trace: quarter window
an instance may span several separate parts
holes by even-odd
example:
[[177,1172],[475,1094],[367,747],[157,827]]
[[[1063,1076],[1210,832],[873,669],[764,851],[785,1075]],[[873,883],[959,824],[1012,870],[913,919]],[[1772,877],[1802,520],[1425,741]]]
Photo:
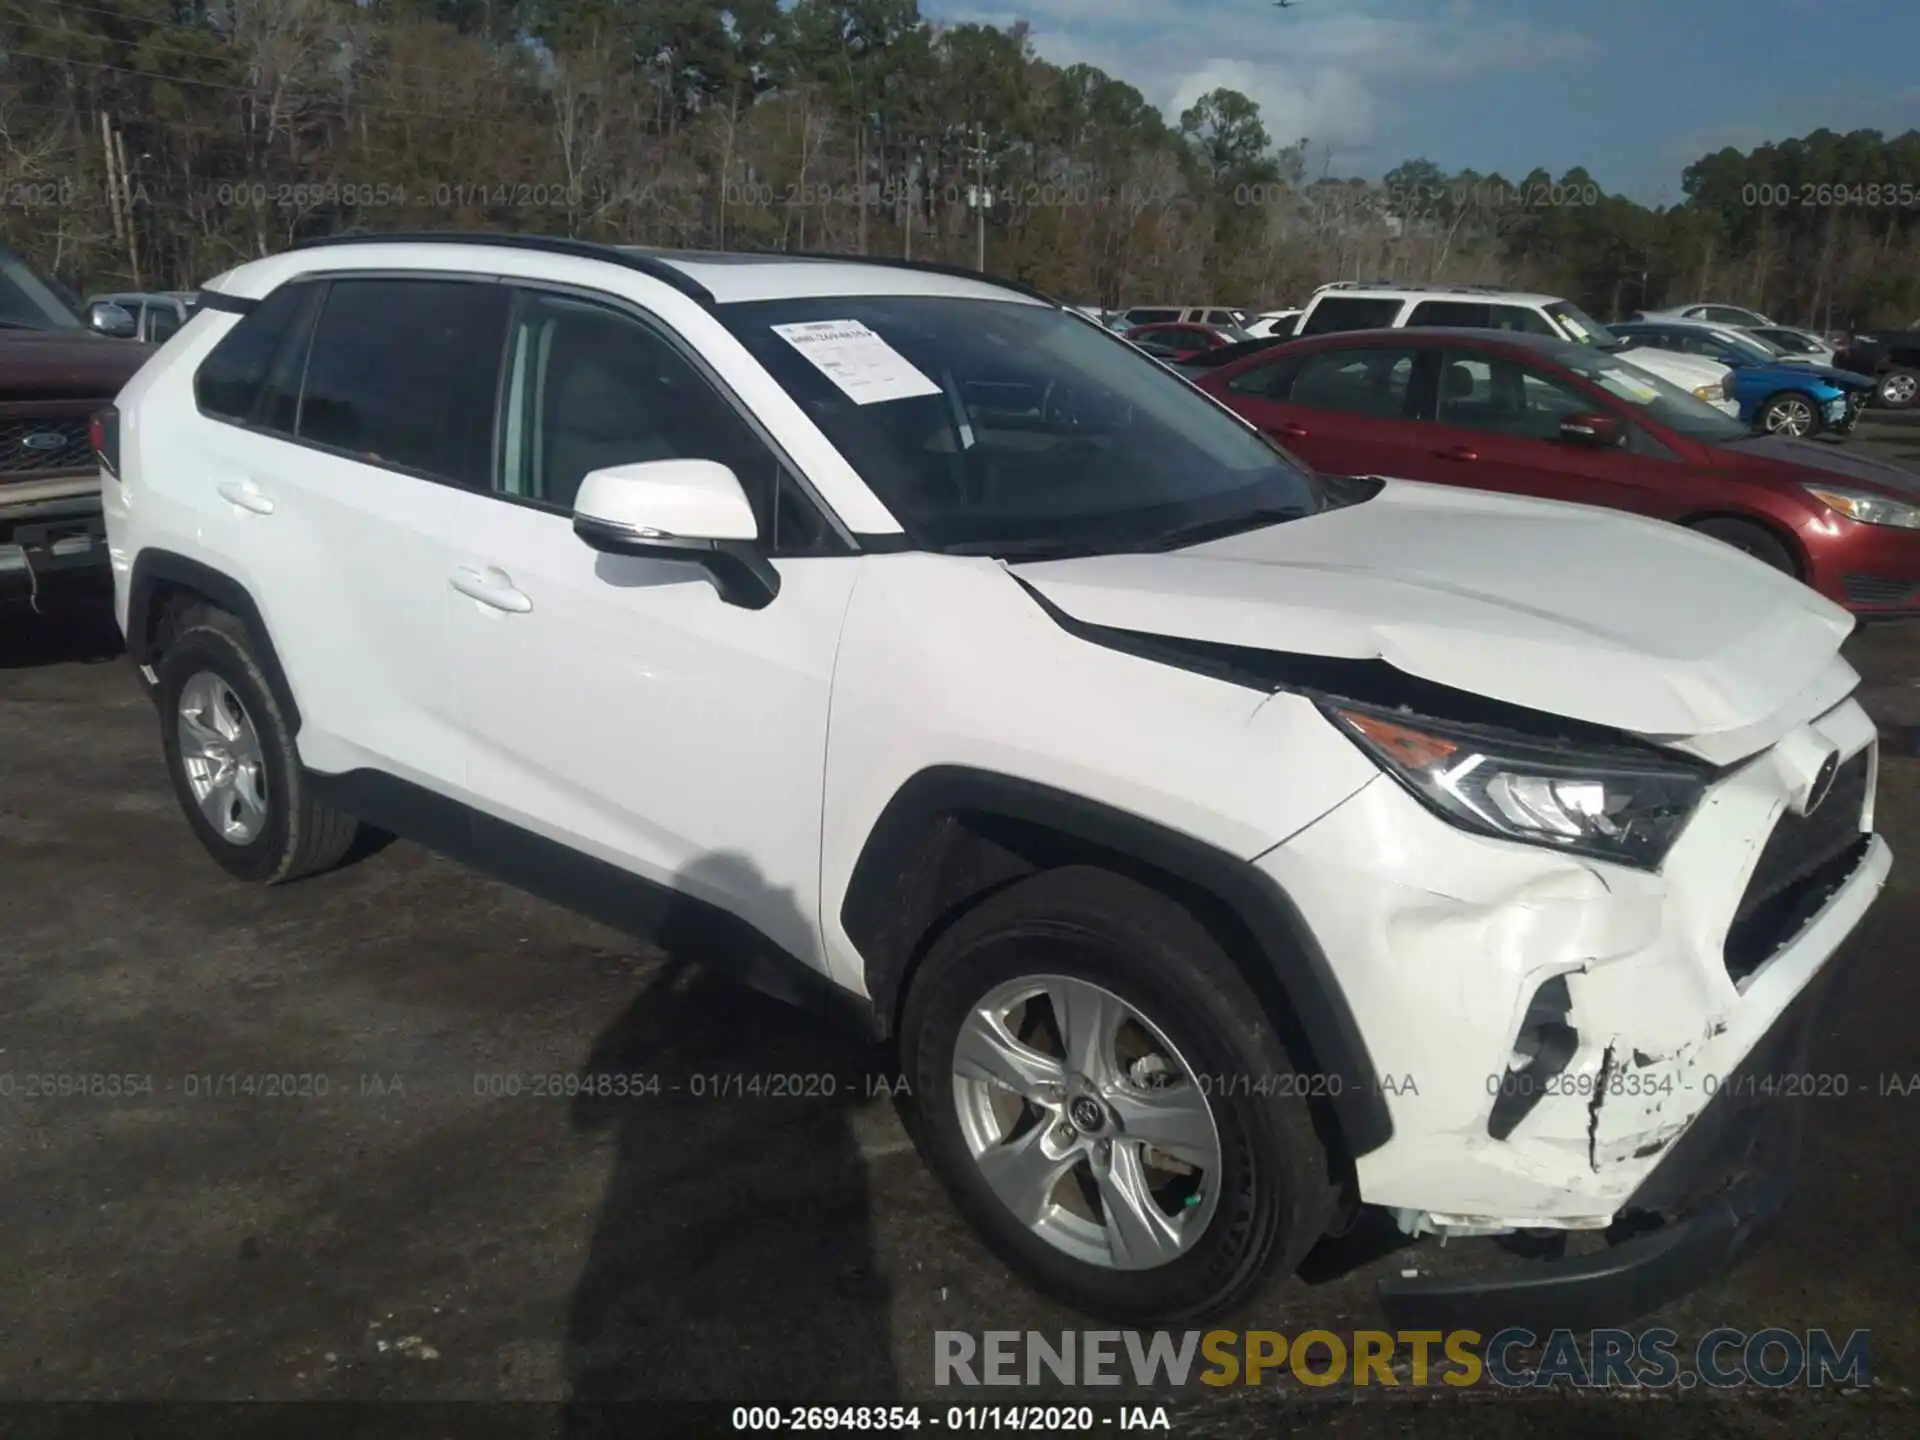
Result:
[[484,486],[491,416],[492,382],[497,367],[509,290],[497,284],[450,280],[357,279],[336,281],[329,287],[307,362],[297,425],[298,438],[366,461],[464,485]]
[[734,472],[753,507],[761,534],[775,554],[814,554],[832,545],[823,517],[767,444],[671,341],[639,319],[594,302],[528,291],[519,297],[509,331],[495,483],[498,494],[569,511],[588,472],[612,466],[666,459],[703,459],[725,464]]

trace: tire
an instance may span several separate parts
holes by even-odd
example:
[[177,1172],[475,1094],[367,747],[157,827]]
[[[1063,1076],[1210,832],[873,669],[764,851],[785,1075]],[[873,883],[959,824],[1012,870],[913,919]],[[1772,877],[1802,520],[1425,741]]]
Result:
[[1920,370],[1896,366],[1879,376],[1874,396],[1882,407],[1893,410],[1906,410],[1920,402]]
[[1763,433],[1787,435],[1791,438],[1810,439],[1819,434],[1823,424],[1820,407],[1799,392],[1785,391],[1771,397],[1760,406],[1755,417],[1755,429]]
[[[196,607],[184,616],[158,667],[155,692],[168,771],[187,822],[213,859],[236,878],[267,884],[284,883],[337,865],[354,841],[358,824],[314,798],[280,707],[256,659],[245,626],[233,616],[211,607]],[[202,737],[218,742],[211,760]],[[225,774],[226,785],[209,785]],[[223,815],[218,828],[210,812]]]
[[1788,575],[1797,577],[1798,571],[1792,555],[1783,542],[1759,525],[1734,518],[1712,518],[1695,523],[1692,527],[1696,532],[1730,545]]
[[[934,944],[910,984],[900,1030],[906,1128],[957,1206],[998,1255],[1034,1287],[1091,1316],[1136,1325],[1172,1323],[1218,1313],[1241,1299],[1277,1266],[1291,1272],[1333,1217],[1337,1193],[1308,1107],[1309,1078],[1296,1070],[1257,1001],[1217,942],[1191,914],[1164,894],[1111,872],[1077,866],[1038,873],[1005,888],[960,917]],[[1064,1064],[1037,1073],[1068,1077],[1069,1090],[1047,1109],[954,1072],[957,1049],[964,1035],[978,1038],[981,1009],[1036,986],[1048,995],[1018,1008],[1021,1066],[1062,1051],[1052,1027],[1060,995],[1069,1015],[1084,1020],[1088,993],[1132,1012],[1121,1045],[1151,1038],[1170,1046],[1134,1059],[1099,1092],[1081,1091]],[[1016,1193],[1043,1197],[1035,1224],[1010,1209],[976,1155],[1008,1155],[1064,1136],[1086,1152],[1057,1186],[1030,1186]],[[1182,1177],[1140,1163],[1158,1153],[1127,1134],[1129,1119],[1143,1116],[1142,1095],[1186,1118],[1189,1139],[1211,1125],[1212,1141],[1186,1153],[1210,1161]],[[1144,1180],[1162,1182],[1142,1200],[1159,1211],[1159,1226],[1140,1223],[1141,1210],[1110,1206],[1105,1197]],[[1104,1121],[1089,1130],[1069,1123],[1078,1102],[1102,1096],[1114,1101]],[[1127,1255],[1115,1232],[1159,1234],[1162,1243]],[[1001,1111],[1020,1116],[996,1145],[989,1137]],[[1133,1085],[1157,1070],[1164,1089]],[[1111,1162],[1095,1159],[1104,1133]],[[1115,1227],[1107,1217],[1123,1213],[1135,1223]],[[1068,1023],[1069,1040],[1088,1027]]]

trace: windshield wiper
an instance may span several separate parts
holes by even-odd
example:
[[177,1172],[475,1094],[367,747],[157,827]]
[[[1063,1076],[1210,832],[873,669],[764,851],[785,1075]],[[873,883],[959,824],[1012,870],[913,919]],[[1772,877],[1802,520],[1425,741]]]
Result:
[[1173,550],[1299,518],[1314,512],[1309,506],[1271,506],[1175,528],[1152,538],[1137,548],[1144,551],[1157,552]]

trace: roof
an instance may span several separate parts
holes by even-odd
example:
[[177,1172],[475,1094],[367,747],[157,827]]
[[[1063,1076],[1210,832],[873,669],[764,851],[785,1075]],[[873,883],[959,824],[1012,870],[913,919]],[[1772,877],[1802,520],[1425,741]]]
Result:
[[1431,299],[1469,303],[1478,300],[1541,306],[1566,303],[1565,297],[1482,286],[1430,287],[1413,285],[1401,286],[1363,286],[1342,283],[1317,289],[1309,304],[1325,298],[1343,298],[1421,300]]
[[1436,326],[1412,326],[1408,327],[1381,327],[1350,331],[1334,331],[1286,340],[1285,345],[1306,348],[1330,348],[1337,345],[1391,345],[1408,343],[1410,338],[1447,340],[1467,344],[1491,344],[1532,350],[1549,358],[1589,357],[1595,354],[1612,354],[1570,340],[1528,332],[1472,327]]
[[936,264],[884,258],[785,252],[727,252],[612,245],[560,237],[517,234],[430,231],[344,234],[302,242],[291,248],[301,254],[348,246],[431,248],[457,252],[473,248],[506,249],[547,256],[607,263],[648,274],[707,306],[776,299],[866,295],[938,295],[1054,305],[1059,302],[1021,283]]

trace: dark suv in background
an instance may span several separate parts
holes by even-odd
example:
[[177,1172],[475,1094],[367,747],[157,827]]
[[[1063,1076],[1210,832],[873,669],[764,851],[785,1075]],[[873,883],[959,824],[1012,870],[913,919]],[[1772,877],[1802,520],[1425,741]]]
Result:
[[0,610],[24,606],[45,611],[64,599],[108,597],[110,581],[101,510],[98,464],[89,431],[90,417],[108,405],[154,350],[148,344],[105,338],[88,327],[63,289],[34,271],[19,255],[0,247]]

